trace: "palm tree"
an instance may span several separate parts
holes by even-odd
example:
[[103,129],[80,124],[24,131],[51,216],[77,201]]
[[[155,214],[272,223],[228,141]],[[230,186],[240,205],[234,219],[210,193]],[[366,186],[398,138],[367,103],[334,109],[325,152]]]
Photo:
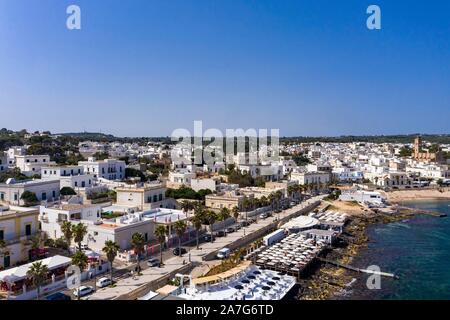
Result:
[[110,276],[111,284],[113,281],[113,263],[116,257],[118,252],[120,249],[119,245],[115,242],[111,240],[107,240],[104,245],[104,246],[102,250],[106,255],[107,259],[110,263]]
[[211,242],[215,241],[214,240],[213,229],[213,225],[217,220],[218,219],[217,214],[213,211],[209,211],[206,213],[206,217],[205,217],[208,222],[210,228],[211,236]]
[[243,201],[243,206],[246,213],[245,219],[247,222],[248,216],[248,212],[250,209],[252,205],[252,203],[250,199],[246,197],[245,197]]
[[232,213],[234,218],[237,223],[239,216],[239,209],[236,205],[234,208],[233,206]]
[[194,215],[194,216],[191,221],[196,231],[196,248],[199,249],[199,232],[202,227],[204,218],[200,215]]
[[72,231],[74,240],[78,245],[78,250],[81,251],[81,243],[83,240],[83,239],[87,233],[87,226],[81,223],[79,223],[77,224],[72,226]]
[[162,253],[163,251],[163,247],[166,240],[167,230],[165,226],[161,225],[157,226],[154,232],[156,237],[157,237],[160,244],[160,262],[159,264],[160,268],[163,263],[162,259],[163,259]]
[[182,256],[181,251],[181,239],[185,232],[186,232],[187,226],[186,222],[181,220],[175,221],[174,228],[178,238],[178,250],[180,258]]
[[182,201],[180,206],[183,212],[187,213],[185,214],[187,215],[190,210],[194,209],[194,204],[192,202],[185,200],[183,201]]
[[218,220],[222,222],[222,228],[225,235],[225,226],[224,222],[230,217],[230,210],[228,208],[224,207],[225,208],[222,208],[217,217],[218,219]]
[[32,264],[27,272],[27,276],[31,278],[32,278],[33,282],[37,289],[37,300],[41,299],[40,298],[40,290],[41,286],[45,281],[47,278],[49,271],[47,265],[44,265],[41,261],[37,261]]
[[66,241],[68,246],[68,250],[70,251],[69,249],[72,241],[73,235],[72,223],[68,221],[63,221],[61,225],[61,231]]
[[[88,258],[85,253],[80,250],[73,255],[72,260],[72,264],[76,266],[80,269],[80,274],[85,270],[88,264]],[[79,288],[78,286],[78,292],[77,297],[78,301],[80,299]]]
[[141,269],[140,266],[140,256],[144,250],[144,245],[145,241],[144,236],[140,233],[134,233],[132,236],[131,244],[132,244],[135,255],[136,253],[137,259],[137,270],[139,274]]

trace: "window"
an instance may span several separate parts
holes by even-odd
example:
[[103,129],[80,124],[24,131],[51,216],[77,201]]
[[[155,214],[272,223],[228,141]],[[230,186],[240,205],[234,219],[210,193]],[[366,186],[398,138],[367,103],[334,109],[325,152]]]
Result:
[[154,194],[153,198],[153,202],[157,202],[158,200],[156,199],[158,199],[156,194],[155,196]]
[[44,191],[41,195],[41,200],[46,200],[47,199],[47,195]]
[[3,201],[5,197],[5,194],[4,193],[0,193],[0,200],[2,200]]
[[14,194],[14,200],[17,201],[18,199],[18,194]]
[[53,191],[52,194],[53,198],[56,198],[56,191]]
[[159,194],[159,201],[162,201],[163,197],[163,195],[161,194]]
[[25,234],[26,236],[30,236],[31,234],[31,224],[27,224],[25,227]]
[[77,187],[78,186],[78,182],[75,181],[74,186]]
[[0,230],[0,240],[4,240],[4,230]]

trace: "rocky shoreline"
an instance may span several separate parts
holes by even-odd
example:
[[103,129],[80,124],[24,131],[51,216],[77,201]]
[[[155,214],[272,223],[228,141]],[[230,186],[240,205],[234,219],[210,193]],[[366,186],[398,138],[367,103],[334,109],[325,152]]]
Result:
[[[376,224],[386,224],[404,220],[413,216],[417,213],[412,209],[403,209],[398,212],[391,214],[380,212],[363,212],[359,215],[353,216],[351,220],[346,226],[340,238],[342,245],[332,249],[324,255],[327,259],[336,261],[343,264],[351,264],[353,259],[359,254],[360,250],[366,247],[369,240],[366,233],[367,227]],[[342,269],[328,264],[324,265],[318,262],[315,272],[306,279],[300,280],[300,287],[297,296],[297,300],[319,300],[340,299],[340,293],[352,283],[355,276],[354,272]]]

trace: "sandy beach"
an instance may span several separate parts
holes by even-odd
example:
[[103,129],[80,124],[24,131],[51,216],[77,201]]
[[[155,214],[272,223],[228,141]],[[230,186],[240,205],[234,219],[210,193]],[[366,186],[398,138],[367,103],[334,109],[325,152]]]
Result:
[[420,190],[416,189],[400,190],[384,192],[389,202],[397,203],[398,202],[410,200],[450,200],[450,188],[442,188],[438,189],[424,189]]

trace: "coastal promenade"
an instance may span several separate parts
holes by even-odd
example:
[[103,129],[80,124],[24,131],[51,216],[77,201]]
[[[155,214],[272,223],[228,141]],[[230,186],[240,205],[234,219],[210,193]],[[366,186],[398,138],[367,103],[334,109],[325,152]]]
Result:
[[[200,248],[191,250],[182,257],[175,256],[165,261],[163,267],[159,268],[149,268],[142,271],[142,275],[134,277],[129,277],[117,280],[114,287],[109,287],[98,290],[87,299],[92,300],[105,300],[124,299],[122,300],[134,299],[163,284],[177,273],[187,273],[195,267],[202,265],[206,257],[212,255],[217,251],[224,247],[235,248],[254,240],[258,237],[263,229],[275,227],[281,221],[286,221],[300,214],[303,214],[313,209],[318,205],[325,195],[314,197],[280,213],[266,219],[262,219],[255,223],[234,233],[229,234],[225,237],[217,238],[214,242],[203,243]],[[255,234],[257,237],[251,237]]]

